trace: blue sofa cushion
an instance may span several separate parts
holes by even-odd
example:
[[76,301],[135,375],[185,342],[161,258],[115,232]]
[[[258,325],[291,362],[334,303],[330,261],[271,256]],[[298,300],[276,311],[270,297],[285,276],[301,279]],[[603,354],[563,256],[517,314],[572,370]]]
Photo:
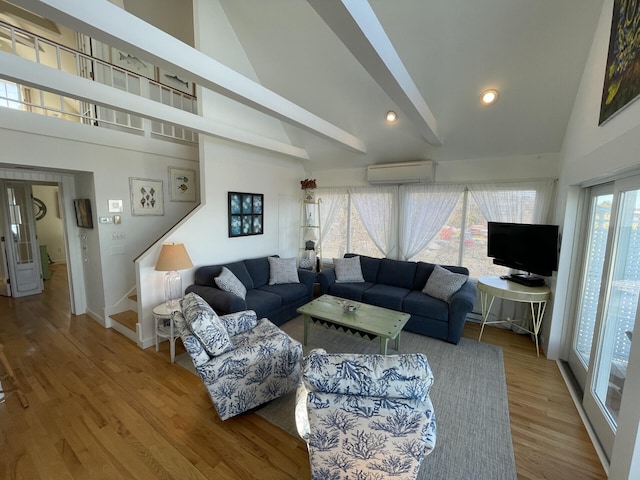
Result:
[[259,290],[275,294],[281,297],[283,304],[288,304],[305,297],[308,296],[308,289],[306,285],[302,283],[294,283],[288,284],[265,285],[258,288]]
[[332,284],[328,293],[335,296],[349,299],[358,301],[362,301],[363,294],[367,289],[372,287],[374,284],[370,282],[359,282],[357,283],[336,283]]
[[350,258],[356,256],[360,256],[360,260],[362,272],[365,282],[369,282],[374,283],[376,282],[379,269],[380,265],[382,259],[366,256],[359,255],[350,253],[347,253],[343,256],[346,258]]
[[267,257],[260,257],[262,258],[248,259],[243,261],[249,273],[253,280],[254,289],[267,284],[269,280],[270,270],[268,259]]
[[362,300],[367,303],[381,307],[401,311],[403,303],[403,299],[408,295],[411,290],[404,288],[381,284],[377,284],[366,290],[363,294]]
[[386,259],[387,258],[381,260],[380,268],[378,273],[377,282],[378,284],[382,284],[399,287],[411,290],[414,286],[414,279],[417,266],[415,262],[409,262]]
[[247,291],[246,300],[247,308],[255,311],[259,319],[265,317],[271,312],[279,308],[282,304],[282,298],[280,295],[260,289],[252,289]]
[[252,278],[243,261],[238,261],[240,262],[235,262],[224,265],[240,280],[247,290],[254,289],[254,283]]
[[428,296],[421,292],[413,290],[405,297],[402,306],[402,311],[414,315],[427,316],[434,319],[446,322],[449,322],[449,305],[447,302]]

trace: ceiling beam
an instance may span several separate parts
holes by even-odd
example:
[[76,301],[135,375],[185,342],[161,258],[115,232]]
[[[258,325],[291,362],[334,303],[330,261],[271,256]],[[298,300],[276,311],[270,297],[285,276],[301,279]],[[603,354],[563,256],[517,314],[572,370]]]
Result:
[[308,0],[308,2],[323,20],[333,31],[359,62],[413,124],[423,137],[432,145],[442,145],[438,132],[436,120],[400,58],[374,12],[368,2],[363,0]]
[[306,150],[228,125],[157,102],[87,79],[27,60],[10,53],[0,52],[0,63],[3,67],[0,71],[0,78],[24,85],[121,111],[153,120],[180,126],[203,134],[263,149],[303,160],[309,160]]
[[105,0],[15,0],[16,3],[38,14],[63,24],[107,44],[139,57],[147,59],[156,65],[167,69],[184,78],[275,118],[298,127],[357,152],[366,153],[364,142],[360,139],[235,71],[197,50]]

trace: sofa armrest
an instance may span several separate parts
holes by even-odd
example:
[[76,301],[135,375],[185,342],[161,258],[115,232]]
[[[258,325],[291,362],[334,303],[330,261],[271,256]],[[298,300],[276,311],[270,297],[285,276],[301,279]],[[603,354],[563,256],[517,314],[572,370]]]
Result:
[[451,298],[449,304],[449,336],[448,341],[452,342],[456,344],[459,342],[466,319],[467,314],[472,311],[476,298],[476,285],[474,281],[468,280]]
[[197,294],[209,304],[217,314],[221,315],[236,312],[247,310],[247,305],[245,300],[238,296],[214,287],[193,284],[189,286],[185,291],[186,294],[192,292]]
[[320,290],[322,294],[328,293],[329,286],[335,283],[336,279],[335,268],[329,268],[323,270],[317,274],[318,281],[320,286]]
[[316,280],[316,273],[310,270],[302,269],[298,269],[298,274],[300,282],[304,284],[307,288],[308,292],[308,300],[311,301],[313,297],[313,285]]
[[219,316],[219,317],[228,333],[231,337],[250,330],[255,327],[258,323],[256,312],[253,310],[244,310]]

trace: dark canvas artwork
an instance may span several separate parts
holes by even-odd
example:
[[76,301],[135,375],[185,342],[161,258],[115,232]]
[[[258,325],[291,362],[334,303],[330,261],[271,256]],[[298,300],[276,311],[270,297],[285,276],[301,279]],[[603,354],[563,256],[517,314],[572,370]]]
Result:
[[600,125],[632,102],[640,93],[640,2],[629,0],[614,0],[613,13],[608,55],[605,74],[599,122]]
[[264,195],[260,194],[236,192],[228,192],[229,219],[228,232],[229,237],[237,237],[263,234],[263,207]]

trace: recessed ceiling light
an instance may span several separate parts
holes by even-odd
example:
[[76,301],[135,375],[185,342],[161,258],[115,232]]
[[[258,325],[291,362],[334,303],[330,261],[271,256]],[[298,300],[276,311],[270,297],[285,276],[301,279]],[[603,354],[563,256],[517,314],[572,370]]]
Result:
[[388,111],[386,114],[385,118],[388,124],[389,123],[395,123],[398,119],[398,117],[395,111]]
[[491,105],[495,103],[497,101],[498,97],[498,91],[494,89],[490,89],[483,92],[482,91],[481,97],[481,101],[483,105]]

